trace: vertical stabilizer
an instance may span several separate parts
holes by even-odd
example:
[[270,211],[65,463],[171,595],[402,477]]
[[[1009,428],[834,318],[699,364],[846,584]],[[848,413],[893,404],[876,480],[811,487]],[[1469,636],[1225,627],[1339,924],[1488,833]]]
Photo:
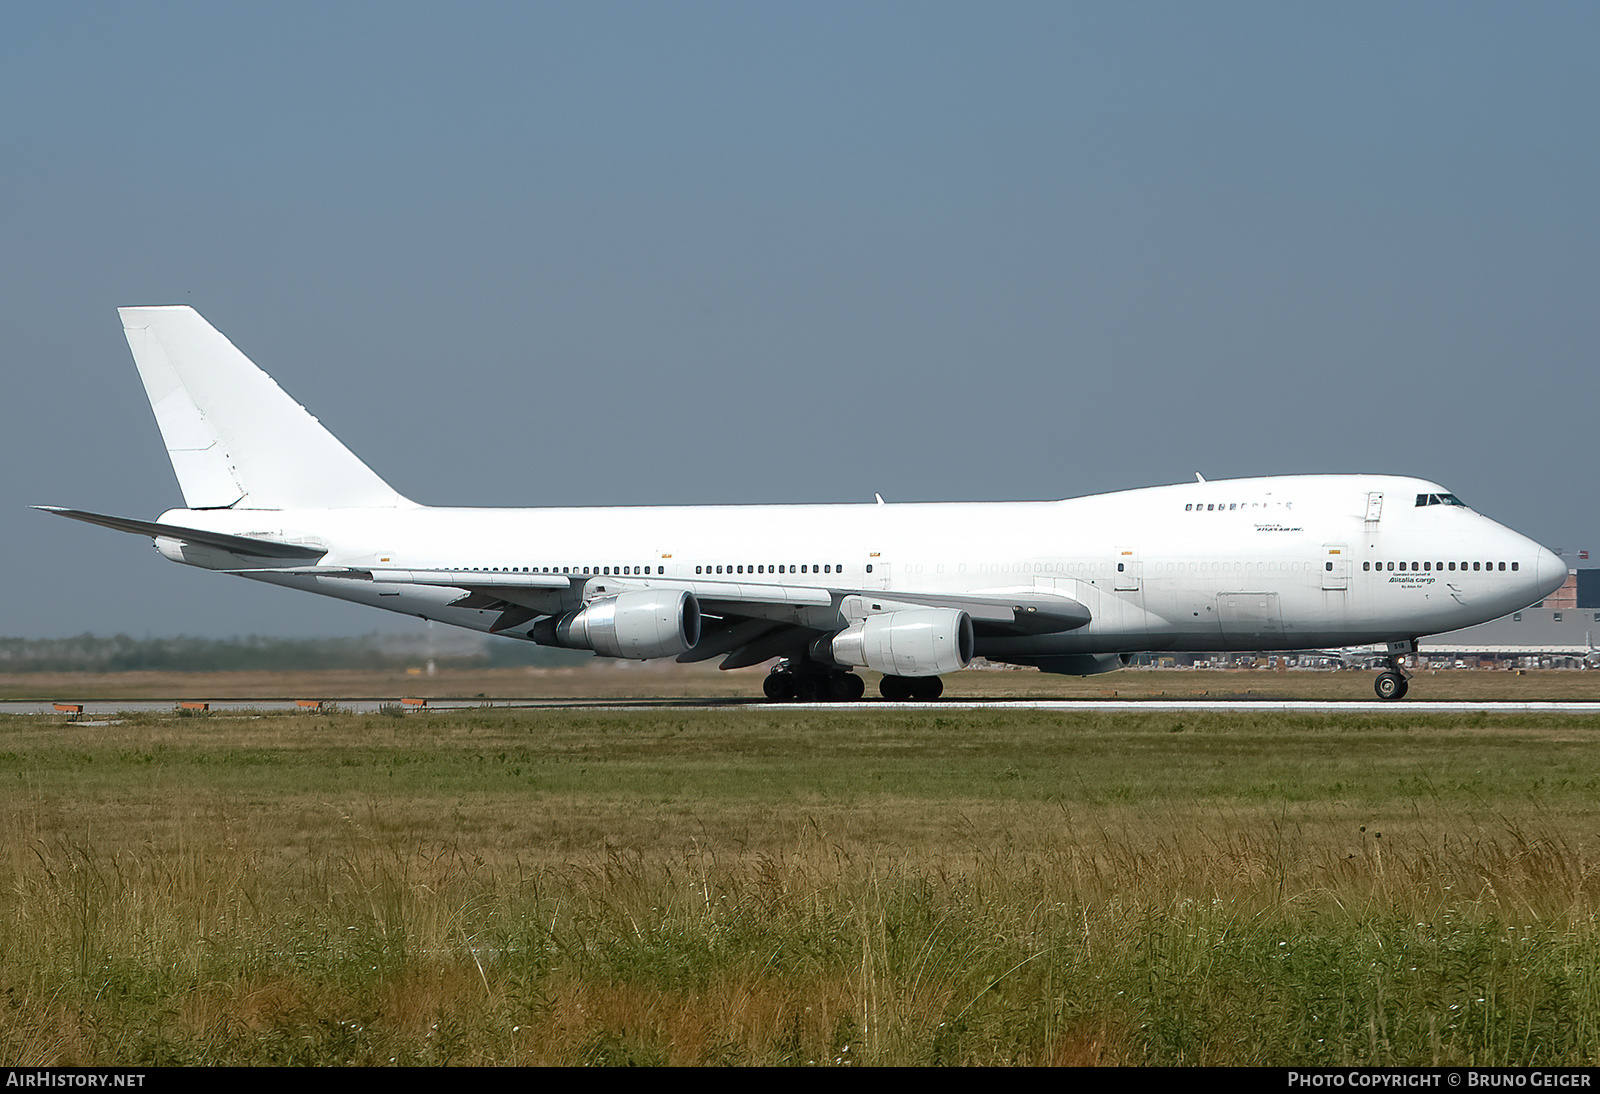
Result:
[[207,321],[188,306],[119,308],[126,335],[188,508],[295,509],[405,506],[409,504]]

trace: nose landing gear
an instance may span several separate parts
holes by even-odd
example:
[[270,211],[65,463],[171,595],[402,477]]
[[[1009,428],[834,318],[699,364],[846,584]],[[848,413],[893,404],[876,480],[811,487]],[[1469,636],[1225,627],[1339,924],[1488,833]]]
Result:
[[1403,699],[1408,691],[1408,680],[1399,671],[1385,671],[1376,678],[1374,686],[1378,698],[1386,701]]
[[1404,642],[1391,642],[1388,647],[1389,654],[1387,661],[1388,669],[1380,674],[1374,681],[1374,689],[1378,698],[1385,701],[1398,701],[1406,696],[1409,685],[1408,675],[1403,666],[1404,655],[1415,653],[1417,649],[1416,639]]

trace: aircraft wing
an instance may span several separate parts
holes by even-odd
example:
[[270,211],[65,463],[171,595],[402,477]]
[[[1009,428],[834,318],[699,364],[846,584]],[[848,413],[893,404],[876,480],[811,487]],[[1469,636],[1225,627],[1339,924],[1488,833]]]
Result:
[[880,612],[912,607],[949,607],[966,611],[978,626],[1011,633],[1050,633],[1082,627],[1093,618],[1088,608],[1072,598],[1036,590],[950,593],[842,588],[629,575],[549,574],[504,570],[426,570],[365,567],[348,572],[379,582],[461,588],[497,594],[511,601],[522,591],[561,591],[588,586],[588,596],[645,589],[668,589],[692,592],[707,611],[778,621],[795,620],[796,612],[814,608],[853,608],[846,602],[855,598],[863,611]]
[[[574,610],[582,597],[650,589],[682,590],[694,594],[703,611],[714,617],[712,629],[717,632],[744,619],[762,619],[761,634],[798,621],[806,609],[831,609],[836,602],[829,590],[810,587],[745,584],[589,574],[547,574],[516,571],[387,569],[375,567],[324,572],[328,575],[381,582],[462,589],[464,595],[450,602],[450,606],[502,612],[489,631],[499,633],[543,617]],[[798,628],[797,640],[809,641],[814,628]],[[704,660],[695,648],[684,659]]]
[[369,574],[374,581],[401,584],[413,584],[474,589],[484,588],[566,590],[572,586],[572,576],[524,572],[485,570],[409,570],[378,568],[364,568],[363,572]]
[[465,594],[451,605],[502,612],[490,631],[497,633],[575,607],[574,595],[601,595],[648,589],[666,589],[693,593],[707,619],[700,643],[677,659],[690,663],[723,656],[722,668],[745,667],[773,657],[798,654],[817,636],[838,629],[840,620],[910,608],[943,607],[966,611],[980,633],[1003,635],[1052,633],[1080,628],[1092,620],[1089,608],[1070,598],[1036,590],[1008,590],[987,594],[873,590],[627,575],[563,575],[500,571],[374,569],[350,572],[348,576],[368,576],[374,581],[460,588]]
[[1015,634],[1039,634],[1078,629],[1091,621],[1092,613],[1085,605],[1069,597],[1036,591],[1011,590],[989,594],[980,592],[954,594],[906,591],[873,591],[850,594],[877,605],[887,602],[897,606],[948,607],[966,611],[980,632]]
[[753,666],[776,656],[793,656],[803,652],[814,639],[838,628],[840,616],[847,619],[911,608],[940,607],[966,611],[979,634],[1002,635],[1051,633],[1076,629],[1090,622],[1092,615],[1086,606],[1067,597],[1034,591],[987,594],[816,588],[697,581],[677,583],[695,593],[706,613],[721,617],[723,626],[707,629],[696,647],[678,657],[682,662],[702,661],[726,653],[719,667],[726,669]]
[[261,564],[226,568],[242,575],[269,574],[328,577],[462,589],[453,606],[501,612],[490,631],[497,633],[573,609],[577,596],[656,588],[692,592],[708,619],[700,643],[678,659],[691,662],[723,657],[722,668],[751,666],[775,656],[800,655],[815,637],[837,629],[840,621],[909,608],[941,607],[966,611],[980,633],[1007,635],[1052,633],[1082,627],[1092,619],[1088,607],[1070,598],[1034,590],[1006,590],[988,594],[874,590],[647,576],[551,574],[507,570],[430,570],[318,565],[327,547],[219,532],[51,506],[36,506],[43,511],[128,533],[213,547]]

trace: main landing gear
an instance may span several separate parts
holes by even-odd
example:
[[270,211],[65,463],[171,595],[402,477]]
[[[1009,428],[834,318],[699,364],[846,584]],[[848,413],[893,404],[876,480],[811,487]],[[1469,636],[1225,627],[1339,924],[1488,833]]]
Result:
[[[808,660],[803,662],[780,661],[766,677],[762,688],[767,698],[776,701],[827,702],[851,702],[861,700],[865,692],[865,682],[855,672],[826,668]],[[887,675],[882,678],[878,689],[884,698],[895,701],[934,701],[942,695],[943,687],[940,677],[906,677]]]
[[1388,668],[1375,679],[1374,689],[1378,699],[1386,701],[1397,701],[1405,698],[1409,685],[1408,675],[1403,666],[1403,655],[1416,652],[1416,641],[1401,643],[1390,643],[1387,661]]
[[828,702],[833,701],[849,702],[861,699],[865,692],[865,682],[856,674],[840,670],[827,670],[809,664],[806,670],[797,670],[787,662],[780,662],[766,677],[763,687],[766,697],[776,701]]

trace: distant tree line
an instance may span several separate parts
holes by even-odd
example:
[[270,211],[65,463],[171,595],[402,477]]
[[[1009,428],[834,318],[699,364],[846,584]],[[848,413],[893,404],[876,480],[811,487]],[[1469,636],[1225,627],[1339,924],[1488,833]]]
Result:
[[[86,672],[105,673],[141,671],[219,672],[228,671],[299,671],[319,669],[395,669],[422,665],[429,657],[419,642],[399,643],[376,635],[346,638],[280,638],[255,636],[220,639],[187,636],[137,639],[123,634],[107,637],[88,634],[59,639],[0,638],[0,674],[39,672]],[[451,648],[432,657],[438,667],[449,668],[569,665],[588,660],[591,654],[535,646],[529,642],[491,638],[473,647],[451,642]]]

